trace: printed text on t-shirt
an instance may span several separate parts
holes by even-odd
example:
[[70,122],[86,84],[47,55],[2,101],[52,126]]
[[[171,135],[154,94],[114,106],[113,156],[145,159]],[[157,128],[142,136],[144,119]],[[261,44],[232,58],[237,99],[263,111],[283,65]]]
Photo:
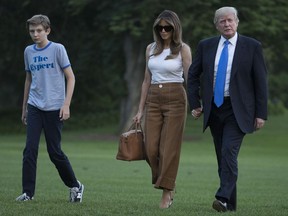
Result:
[[52,63],[47,63],[48,59],[49,58],[45,56],[45,57],[40,56],[36,56],[32,58],[34,59],[33,60],[34,64],[30,64],[30,70],[32,71],[36,71],[34,70],[38,71],[42,69],[45,69],[54,68],[54,64]]

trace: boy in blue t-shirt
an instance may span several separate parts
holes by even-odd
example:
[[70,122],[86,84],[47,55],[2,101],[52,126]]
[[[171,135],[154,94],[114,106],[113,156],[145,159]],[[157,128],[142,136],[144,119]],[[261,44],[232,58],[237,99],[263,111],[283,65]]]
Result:
[[[62,44],[55,43],[48,40],[48,36],[51,30],[49,17],[43,15],[36,15],[26,21],[27,27],[30,35],[35,44],[26,47],[24,53],[24,57],[26,76],[22,112],[22,121],[27,127],[27,132],[26,145],[23,153],[22,184],[23,194],[16,198],[17,201],[25,201],[32,200],[35,192],[37,159],[40,137],[43,128],[46,141],[49,157],[56,167],[62,180],[66,186],[70,188],[70,202],[82,202],[82,197],[84,189],[84,185],[77,180],[68,158],[61,149],[61,134],[64,120],[67,120],[70,116],[70,105],[75,83],[75,79],[66,50]],[[65,88],[65,78],[67,81],[67,88]]]

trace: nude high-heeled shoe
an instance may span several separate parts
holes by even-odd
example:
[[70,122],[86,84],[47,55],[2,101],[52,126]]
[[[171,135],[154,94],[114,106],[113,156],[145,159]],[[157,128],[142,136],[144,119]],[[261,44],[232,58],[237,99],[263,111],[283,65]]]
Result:
[[163,189],[162,198],[159,206],[161,210],[162,209],[166,209],[169,208],[172,204],[173,203],[174,193],[171,193],[174,191],[170,191],[166,189]]

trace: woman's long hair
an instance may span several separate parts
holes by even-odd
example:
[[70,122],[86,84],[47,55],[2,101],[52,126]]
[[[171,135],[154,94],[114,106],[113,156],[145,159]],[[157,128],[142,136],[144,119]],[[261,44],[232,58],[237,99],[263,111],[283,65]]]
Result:
[[164,42],[157,28],[158,25],[161,20],[165,20],[167,23],[173,27],[173,29],[170,47],[171,51],[170,55],[167,56],[166,59],[171,59],[177,57],[181,49],[182,45],[182,27],[179,18],[175,12],[168,10],[164,10],[157,18],[154,23],[153,28],[153,35],[155,43],[154,49],[152,53],[154,55],[156,55],[161,54],[164,48]]

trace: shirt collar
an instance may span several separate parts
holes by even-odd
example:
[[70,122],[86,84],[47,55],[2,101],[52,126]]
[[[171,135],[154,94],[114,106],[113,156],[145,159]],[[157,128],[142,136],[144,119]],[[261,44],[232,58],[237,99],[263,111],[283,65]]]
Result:
[[[235,47],[236,45],[237,40],[238,36],[238,34],[236,31],[236,33],[233,37],[229,39],[230,44],[234,45]],[[223,43],[227,40],[221,35],[221,36],[219,43],[221,44],[225,44]]]

